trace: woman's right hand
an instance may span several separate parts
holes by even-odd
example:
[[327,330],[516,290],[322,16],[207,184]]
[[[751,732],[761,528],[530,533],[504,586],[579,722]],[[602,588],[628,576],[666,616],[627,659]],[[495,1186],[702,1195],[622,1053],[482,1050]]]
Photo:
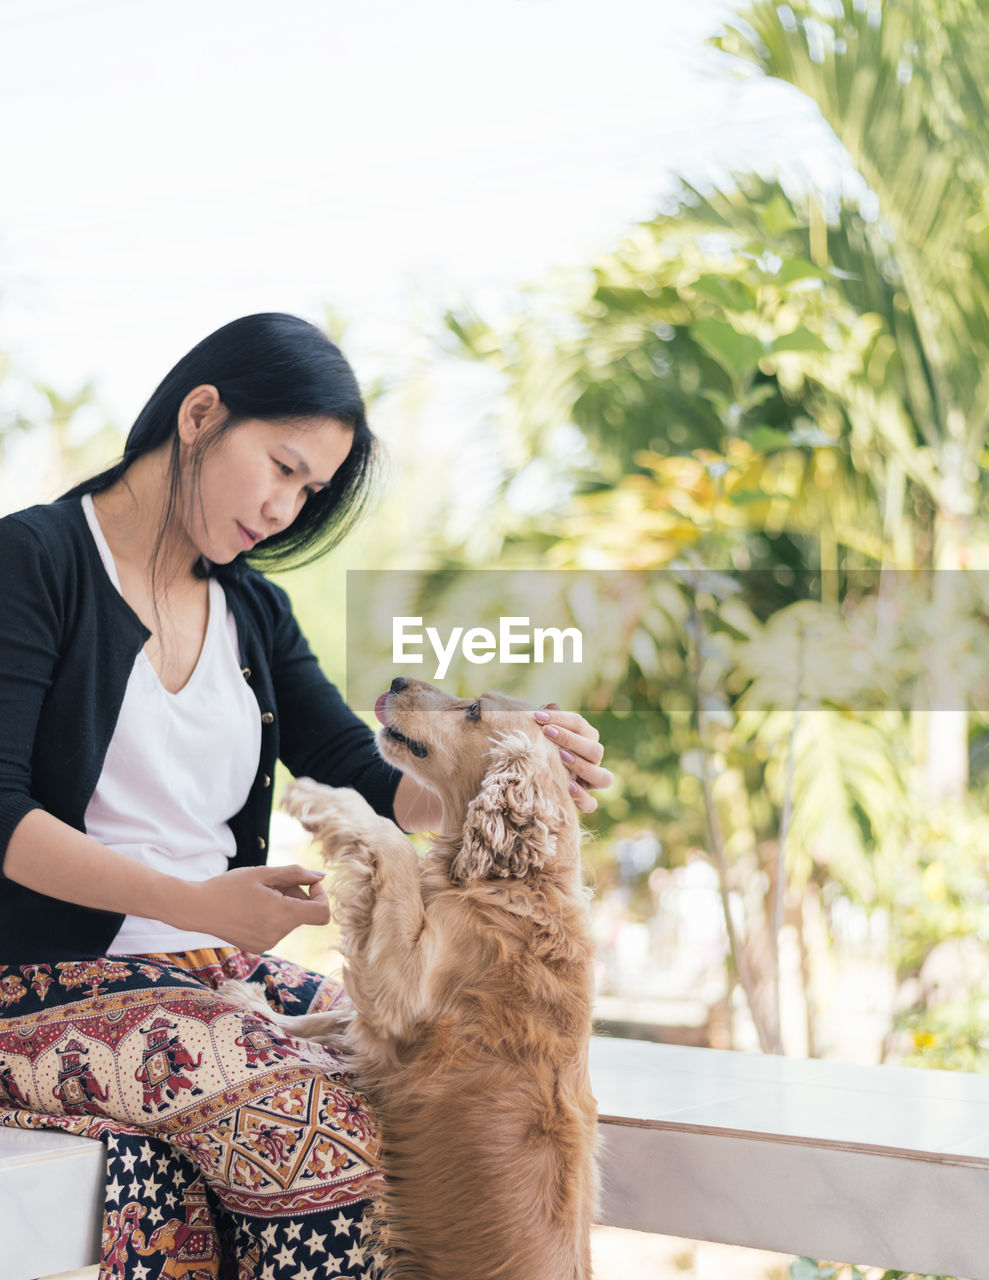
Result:
[[260,954],[270,950],[287,934],[301,924],[325,925],[330,920],[330,912],[325,889],[322,884],[324,873],[307,869],[299,865],[237,868],[201,882],[184,884],[172,923],[184,928],[212,934],[252,954]]

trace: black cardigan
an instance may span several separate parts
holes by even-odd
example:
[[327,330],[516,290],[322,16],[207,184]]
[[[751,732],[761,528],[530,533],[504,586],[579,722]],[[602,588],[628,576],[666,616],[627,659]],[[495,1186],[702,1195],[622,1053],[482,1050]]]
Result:
[[[35,507],[0,519],[0,964],[87,958],[103,954],[124,920],[121,914],[81,907],[31,891],[2,876],[2,860],[15,827],[31,809],[41,807],[79,831],[85,831],[85,811],[98,781],[134,661],[150,634],[109,580],[78,498]],[[244,808],[229,821],[237,844],[231,867],[264,863],[271,812],[271,780],[279,757],[293,774],[359,790],[378,812],[390,817],[399,774],[378,757],[371,730],[347,708],[336,688],[326,679],[296,623],[286,594],[260,574],[237,561],[217,569],[236,623],[244,674],[256,695],[262,715],[262,741],[258,773]]]

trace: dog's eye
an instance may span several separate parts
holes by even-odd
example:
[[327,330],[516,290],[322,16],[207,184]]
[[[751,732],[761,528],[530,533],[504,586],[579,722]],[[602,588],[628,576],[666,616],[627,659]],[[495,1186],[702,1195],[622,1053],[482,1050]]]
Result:
[[472,720],[479,720],[481,715],[479,702],[475,702],[467,708],[467,717]]

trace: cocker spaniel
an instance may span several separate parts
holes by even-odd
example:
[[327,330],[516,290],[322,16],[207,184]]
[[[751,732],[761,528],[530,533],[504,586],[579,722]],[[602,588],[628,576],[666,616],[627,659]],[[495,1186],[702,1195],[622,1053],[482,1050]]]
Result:
[[[578,820],[565,765],[532,717],[532,706],[500,694],[459,700],[423,682],[398,678],[378,701],[379,748],[384,758],[420,780],[443,800],[443,826],[423,861],[395,824],[377,815],[356,792],[300,780],[289,789],[284,805],[321,843],[325,858],[340,869],[332,889],[347,967],[343,978],[355,1012],[347,1033],[358,1076],[380,1118],[386,1191],[379,1211],[390,1258],[387,1275],[405,1280],[590,1280],[590,1228],[595,1200],[596,1107],[587,1075],[592,997],[592,958],[586,894],[581,881]],[[297,1019],[294,1033],[312,1035],[312,1018]]]

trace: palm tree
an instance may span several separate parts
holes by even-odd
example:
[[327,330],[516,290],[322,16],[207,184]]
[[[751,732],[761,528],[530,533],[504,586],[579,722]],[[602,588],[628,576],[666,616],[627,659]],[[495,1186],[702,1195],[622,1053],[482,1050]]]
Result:
[[[755,0],[718,41],[721,48],[755,65],[763,73],[792,84],[813,99],[877,199],[881,229],[888,244],[883,275],[896,286],[887,323],[897,346],[899,388],[880,397],[866,395],[866,415],[878,433],[884,420],[893,425],[903,462],[933,510],[933,567],[950,572],[970,564],[974,517],[982,505],[981,485],[989,423],[989,227],[985,207],[989,188],[989,148],[985,128],[989,74],[989,15],[979,0],[837,0],[827,9],[809,0],[782,5]],[[968,769],[965,712],[944,710],[942,699],[952,698],[951,672],[933,673],[927,757],[929,788],[934,798],[964,794]],[[951,610],[950,576],[941,574],[935,589],[943,592],[946,611]]]
[[[722,47],[813,94],[878,199],[878,219],[846,203],[834,211],[761,180],[738,178],[732,191],[700,193],[685,186],[675,210],[631,231],[620,246],[550,299],[530,292],[525,312],[509,334],[494,333],[468,312],[450,320],[464,351],[495,366],[503,377],[512,448],[501,495],[517,498],[520,471],[553,476],[552,501],[504,505],[489,526],[493,547],[517,559],[529,550],[558,564],[621,568],[680,564],[688,551],[721,568],[955,568],[976,536],[989,401],[989,283],[984,216],[987,164],[982,122],[986,21],[974,3],[930,4],[836,0],[826,18],[819,0],[777,7],[759,0],[722,39]],[[697,711],[686,734],[670,710],[704,691],[692,666],[704,636],[679,647],[661,613],[622,630],[630,659],[625,701],[654,701],[647,751],[637,735],[618,808],[641,796],[667,827],[716,850],[716,825],[730,808],[732,847],[745,843],[775,880],[777,922],[786,875],[798,888],[834,875],[854,892],[873,848],[897,849],[909,761],[895,756],[910,741],[896,715],[883,726],[757,716],[765,772],[744,755],[741,725],[729,730]],[[930,715],[926,765],[931,796],[962,795],[966,782],[965,716]],[[707,744],[730,763],[718,776],[700,773],[709,833],[698,835],[686,795],[654,784],[657,774],[681,776],[683,755],[708,720]],[[755,657],[796,615],[776,615],[795,595],[780,588],[757,604],[755,621],[730,605]],[[773,1011],[762,1008],[760,1039],[779,1042]],[[933,675],[951,675],[950,662],[934,660]],[[566,423],[580,430],[580,446],[560,431]]]

